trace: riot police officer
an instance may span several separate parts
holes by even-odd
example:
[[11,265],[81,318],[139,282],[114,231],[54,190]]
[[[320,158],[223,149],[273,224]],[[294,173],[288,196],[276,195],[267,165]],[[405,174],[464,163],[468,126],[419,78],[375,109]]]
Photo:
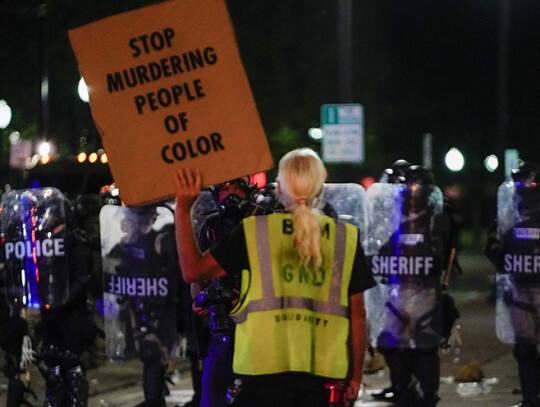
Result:
[[511,407],[540,407],[540,356],[538,350],[540,334],[540,269],[538,260],[540,251],[540,166],[533,162],[522,162],[512,173],[511,179],[501,184],[498,191],[497,216],[497,234],[491,236],[486,245],[485,252],[488,257],[497,267],[497,309],[496,324],[497,336],[501,341],[513,344],[513,353],[518,365],[518,371],[522,394],[522,401]]
[[[228,387],[233,383],[234,378],[232,368],[232,362],[234,346],[234,335],[235,325],[229,314],[237,295],[239,287],[239,280],[226,276],[209,281],[203,290],[199,292],[194,301],[194,309],[201,314],[207,309],[209,313],[206,323],[208,331],[208,340],[206,356],[203,369],[201,406],[206,407],[226,406],[226,396]],[[216,185],[210,188],[217,210],[208,216],[200,228],[198,242],[199,248],[202,252],[221,239],[235,227],[245,217],[250,215],[253,211],[253,207],[249,202],[255,187],[251,183],[249,177],[243,177]]]
[[443,211],[443,193],[434,185],[433,173],[424,167],[416,165],[406,165],[395,173],[403,172],[397,179],[398,184],[372,184],[367,191],[367,239],[365,245],[366,254],[373,273],[381,284],[368,292],[368,311],[369,331],[372,344],[383,353],[391,372],[392,385],[395,390],[395,403],[400,407],[433,407],[438,403],[439,371],[438,347],[442,338],[439,301],[441,294],[441,278],[443,255],[443,233],[439,220]]
[[2,196],[2,220],[5,242],[7,297],[14,310],[25,308],[39,308],[41,319],[37,335],[41,340],[41,351],[36,357],[38,367],[45,378],[45,400],[43,405],[47,407],[83,407],[87,406],[88,386],[84,366],[81,361],[81,354],[91,346],[97,333],[97,327],[87,306],[87,286],[91,265],[91,251],[88,236],[75,225],[72,203],[54,188],[13,191]]
[[[403,367],[396,366],[396,364],[403,363],[407,359],[392,357],[392,353],[399,351],[394,348],[381,347],[378,350],[385,358],[390,374],[390,386],[372,394],[373,398],[378,400],[395,401],[397,397],[397,392],[395,386],[395,381],[394,376],[396,372],[403,370]],[[379,183],[399,184],[405,184],[405,175],[407,170],[412,164],[408,161],[404,159],[398,159],[389,168],[384,169],[379,179]]]
[[[124,360],[138,356],[143,364],[143,386],[144,400],[136,407],[164,407],[168,388],[166,384],[166,371],[169,353],[177,344],[176,294],[178,270],[175,258],[173,216],[170,209],[161,206],[125,207],[105,205],[100,212],[104,283],[106,350],[108,356],[116,360]],[[119,236],[118,225],[121,232]]]
[[[68,258],[70,289],[70,295],[67,303],[59,307],[49,307],[44,303],[40,308],[41,324],[42,351],[38,358],[46,364],[46,370],[41,371],[45,376],[46,396],[44,406],[51,407],[86,407],[89,387],[85,372],[86,368],[81,361],[81,354],[90,348],[98,332],[97,326],[87,305],[88,293],[88,283],[92,265],[91,244],[89,236],[81,229],[69,227],[74,217],[74,209],[70,201],[65,197],[65,209],[67,230],[65,250]],[[58,226],[51,225],[46,228],[59,232]]]

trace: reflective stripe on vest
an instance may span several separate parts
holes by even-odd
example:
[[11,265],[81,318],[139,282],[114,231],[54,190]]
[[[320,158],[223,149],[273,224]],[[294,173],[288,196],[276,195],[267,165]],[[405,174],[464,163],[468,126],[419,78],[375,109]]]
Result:
[[234,319],[237,324],[244,322],[249,312],[253,312],[289,308],[301,308],[310,309],[314,311],[344,317],[348,317],[348,308],[339,304],[346,234],[344,224],[336,223],[336,236],[334,246],[334,260],[332,278],[332,283],[330,289],[329,302],[323,302],[302,297],[275,297],[273,289],[274,285],[271,267],[270,251],[268,239],[268,223],[265,217],[256,217],[257,243],[259,255],[259,264],[261,272],[263,294],[265,298],[258,300],[250,301],[246,308],[234,315]]
[[[275,214],[274,215],[255,217],[244,220],[244,227],[250,260],[252,278],[249,285],[242,284],[241,298],[246,297],[246,301],[233,316],[237,324],[235,344],[234,371],[243,374],[269,374],[290,371],[301,371],[327,377],[343,378],[348,373],[347,342],[349,329],[348,314],[348,287],[352,265],[352,261],[347,262],[347,272],[344,274],[347,239],[347,228],[345,224],[339,223],[328,217],[323,217],[323,221],[328,225],[335,225],[335,233],[328,232],[327,242],[322,241],[320,246],[325,245],[326,257],[333,256],[333,264],[327,264],[331,270],[331,281],[320,288],[321,292],[328,289],[327,301],[300,295],[290,296],[275,296],[275,290],[279,289],[284,290],[284,281],[273,281],[276,275],[283,276],[272,269],[272,264],[278,263],[279,255],[277,248],[272,252],[270,239],[280,240],[280,236],[270,236],[269,225],[273,222],[275,234],[276,225],[291,219],[291,215]],[[355,233],[350,233],[350,250],[355,252],[357,242]],[[303,286],[297,285],[293,290],[302,290]],[[322,270],[323,280],[326,276],[326,271]],[[351,231],[356,229],[348,225]],[[341,286],[347,284],[346,290]]]

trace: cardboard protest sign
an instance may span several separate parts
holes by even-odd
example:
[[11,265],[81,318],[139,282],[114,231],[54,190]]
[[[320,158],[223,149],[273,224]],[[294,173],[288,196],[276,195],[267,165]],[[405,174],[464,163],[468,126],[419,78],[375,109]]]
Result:
[[171,0],[162,3],[106,18],[70,31],[69,35],[81,72],[89,89],[90,104],[94,120],[101,133],[111,170],[123,201],[130,206],[160,201],[174,195],[174,175],[180,167],[197,167],[201,169],[205,186],[272,168],[273,164],[268,145],[238,50],[232,25],[224,0]]

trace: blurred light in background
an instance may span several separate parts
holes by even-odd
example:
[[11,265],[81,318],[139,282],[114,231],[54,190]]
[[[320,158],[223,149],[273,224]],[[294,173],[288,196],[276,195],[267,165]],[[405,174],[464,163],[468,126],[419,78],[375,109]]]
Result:
[[88,103],[89,101],[89,97],[88,88],[84,80],[84,78],[81,78],[78,84],[78,90],[79,98],[84,102]]
[[17,131],[15,131],[11,133],[9,137],[10,143],[12,145],[14,145],[18,143],[20,139],[20,133]]
[[11,121],[12,113],[11,114],[11,109],[5,100],[0,100],[0,129],[4,129],[8,126]]
[[465,161],[462,153],[457,148],[453,147],[446,153],[445,158],[445,163],[448,169],[454,172],[458,172],[462,170],[464,166]]
[[322,139],[323,135],[323,132],[321,128],[311,128],[308,130],[308,134],[312,139],[317,140],[318,140]]
[[48,156],[51,151],[51,145],[47,142],[43,142],[39,145],[38,150],[38,152],[40,156]]
[[499,162],[497,156],[493,154],[491,154],[485,158],[484,163],[485,168],[490,172],[494,172],[498,167],[499,166]]

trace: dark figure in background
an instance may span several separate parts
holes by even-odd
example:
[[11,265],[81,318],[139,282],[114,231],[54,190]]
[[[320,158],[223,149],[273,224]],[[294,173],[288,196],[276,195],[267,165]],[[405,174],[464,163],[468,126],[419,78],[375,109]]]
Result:
[[92,264],[90,241],[86,233],[73,224],[74,210],[70,202],[66,197],[64,206],[66,219],[66,223],[50,228],[59,233],[66,226],[66,238],[65,249],[69,271],[69,299],[64,305],[57,307],[49,307],[43,303],[40,309],[41,321],[40,331],[42,342],[42,351],[38,358],[38,366],[45,379],[46,393],[44,407],[87,407],[89,385],[85,374],[86,369],[81,360],[81,356],[93,343],[98,332],[97,326],[87,305],[87,294],[88,282]]
[[[203,317],[207,314],[207,333],[208,337],[207,352],[204,362],[202,381],[202,391],[201,407],[218,407],[227,405],[226,398],[227,390],[234,380],[232,365],[233,358],[235,325],[229,314],[239,289],[239,280],[227,275],[210,281],[204,287],[197,284],[199,288],[203,288],[196,296],[194,303],[194,311]],[[220,240],[241,222],[243,218],[249,216],[254,209],[250,204],[250,200],[254,187],[250,182],[249,176],[213,186],[211,190],[218,211],[211,214],[202,225],[199,233],[198,244],[201,252],[208,250],[210,246]]]
[[[496,295],[501,299],[509,311],[511,326],[507,329],[511,330],[514,338],[513,353],[518,365],[519,380],[522,392],[522,401],[511,407],[540,407],[540,355],[538,349],[540,341],[540,268],[535,261],[530,260],[540,258],[540,187],[540,165],[533,162],[523,162],[520,166],[512,171],[512,179],[514,184],[519,220],[506,231],[499,230],[502,234],[491,234],[485,248],[485,254],[497,267],[499,272],[508,277],[508,286]],[[498,222],[505,221],[499,212]]]

